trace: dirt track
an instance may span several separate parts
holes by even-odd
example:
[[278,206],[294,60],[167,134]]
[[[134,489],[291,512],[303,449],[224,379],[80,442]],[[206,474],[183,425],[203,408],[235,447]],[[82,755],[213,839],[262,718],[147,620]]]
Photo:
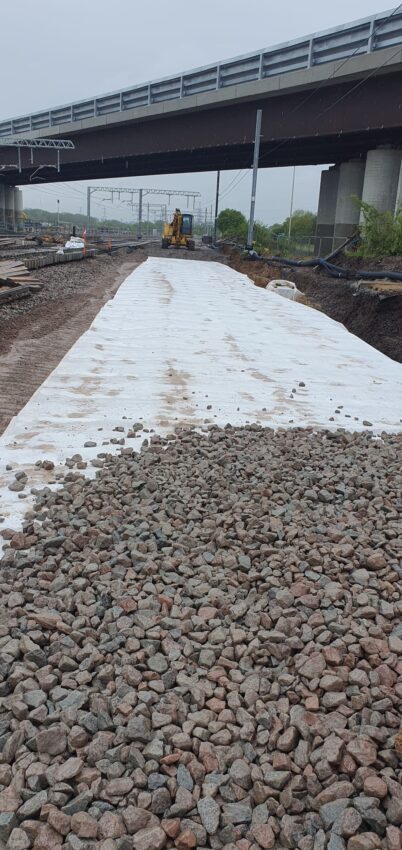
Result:
[[[11,419],[25,404],[79,337],[89,326],[104,303],[112,296],[126,276],[147,256],[144,250],[130,255],[121,253],[114,257],[103,256],[87,262],[43,269],[39,276],[46,283],[41,292],[29,299],[0,307],[0,434]],[[375,294],[355,293],[349,283],[330,279],[309,269],[292,271],[292,277],[306,297],[307,303],[345,325],[353,333],[396,361],[402,362],[402,341],[400,330],[402,319],[402,296],[381,300]],[[238,255],[227,257],[204,248],[191,253],[183,251],[169,251],[169,256],[190,260],[195,259],[223,261],[249,276],[260,286],[265,286],[267,281],[282,274],[280,268],[257,262],[242,261]],[[152,256],[167,256],[156,244],[149,252]]]

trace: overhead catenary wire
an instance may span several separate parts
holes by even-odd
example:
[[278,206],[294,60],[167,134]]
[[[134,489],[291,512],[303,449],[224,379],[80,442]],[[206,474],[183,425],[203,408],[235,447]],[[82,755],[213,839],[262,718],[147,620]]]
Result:
[[[72,195],[64,190],[52,189],[48,187],[46,188],[39,186],[34,188],[37,192],[47,194],[55,198],[60,196],[63,193],[64,198],[69,197],[76,201],[76,197]],[[116,208],[116,206],[119,208],[125,209],[122,203],[113,204],[108,198],[104,201],[94,201],[93,203],[100,207],[108,206]],[[85,200],[85,195],[77,189],[69,185],[69,188],[77,193],[81,197]]]
[[220,198],[224,198],[226,195],[230,193],[232,185],[233,184],[235,183],[244,170],[245,169],[239,169],[239,170],[231,180],[228,185],[220,194]]
[[[249,173],[249,169],[239,169],[236,174],[232,178],[229,183],[228,186],[219,193],[219,200],[221,200],[233,191],[234,188],[236,188],[237,182],[231,189],[233,182],[234,184],[237,179],[239,183],[244,175],[243,172]],[[205,206],[209,206],[210,204],[215,202],[215,198],[210,197],[205,203]],[[241,178],[238,180],[239,176]]]
[[337,99],[331,106],[324,109],[318,114],[317,118],[321,117],[333,108],[334,108],[348,96],[360,87],[389,63],[396,55],[400,53],[400,46],[396,51],[382,63],[366,76],[363,80],[359,81],[346,92]]
[[[117,208],[126,211],[125,207],[121,203],[117,205],[112,205],[110,201],[106,201],[103,203],[99,201],[95,203],[98,207],[103,208],[106,206],[112,210]],[[40,187],[38,187],[38,191],[47,195],[55,199],[60,197],[60,192],[54,191]],[[63,197],[66,198],[71,198],[74,200],[78,200],[78,197],[65,193]],[[130,223],[128,220],[123,223]]]
[[[367,74],[365,78],[359,81],[335,101],[315,116],[316,119],[329,112],[354,91],[363,85],[380,70],[388,64],[400,51],[399,47],[393,54],[386,59],[383,63],[368,74]],[[279,142],[261,155],[259,159],[259,164],[268,157],[288,144],[290,140],[286,139]],[[237,188],[245,177],[250,173],[251,169],[247,168],[234,186],[220,198],[225,197],[230,194]]]
[[[236,184],[231,188],[227,194],[231,194],[240,184],[250,173],[251,175],[251,165],[248,169],[244,169],[242,174]],[[226,195],[222,196],[225,197],[225,196]]]
[[[338,99],[323,110],[315,115],[314,117],[316,120],[332,110],[338,103],[342,101],[350,94],[358,88],[365,84],[367,80],[373,77],[395,57],[400,52],[400,48],[399,48],[390,56],[379,66],[378,66],[370,72],[361,80],[351,87],[338,98]],[[262,154],[260,158],[260,162],[288,144],[289,140],[285,139],[275,145],[267,151]]]
[[[353,85],[334,102],[328,105],[325,109],[313,116],[316,119],[329,112],[340,102],[345,99],[348,95],[366,83],[369,79],[373,77],[395,57],[400,51],[400,45],[399,48],[386,58],[386,60],[363,77],[363,78]],[[260,162],[265,159],[273,153],[282,148],[289,143],[289,139],[285,139],[275,145],[260,156]],[[383,21],[381,25],[382,26],[394,16],[402,7],[402,3]],[[354,56],[350,56],[344,63],[351,60]],[[314,94],[320,87],[319,85],[311,94]],[[294,107],[293,112],[296,111],[296,107]]]

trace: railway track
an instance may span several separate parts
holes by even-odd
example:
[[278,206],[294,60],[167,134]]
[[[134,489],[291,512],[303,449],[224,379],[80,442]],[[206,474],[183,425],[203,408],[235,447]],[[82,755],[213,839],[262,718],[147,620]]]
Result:
[[[40,247],[0,252],[0,260],[17,259],[21,262],[30,270],[40,269],[45,267],[90,259],[105,253],[115,253],[122,248],[130,252],[149,246],[151,242],[114,241],[106,244],[99,245],[81,250],[69,250],[59,253],[60,246],[49,248]],[[28,285],[14,285],[5,283],[0,289],[0,306],[28,297],[40,288],[37,283],[33,286]]]
[[55,247],[44,248],[43,246],[37,246],[33,247],[26,247],[18,249],[6,249],[0,250],[0,259],[11,259],[15,258],[22,259],[25,257],[35,256],[39,254],[43,254],[56,251],[59,246]]
[[[30,278],[27,274],[27,280],[13,280],[12,273],[12,266],[7,271],[7,262],[11,262],[16,261],[18,264],[17,268],[25,269],[25,275],[29,271],[40,269],[52,265],[59,265],[63,263],[94,257],[96,253],[95,249],[90,249],[85,252],[72,252],[69,254],[58,254],[56,251],[52,252],[32,254],[15,257],[15,255],[10,259],[3,258],[3,264],[0,259],[0,305],[7,304],[27,297],[42,288],[41,282],[34,278]],[[2,264],[5,269],[3,278],[1,278],[1,270]]]

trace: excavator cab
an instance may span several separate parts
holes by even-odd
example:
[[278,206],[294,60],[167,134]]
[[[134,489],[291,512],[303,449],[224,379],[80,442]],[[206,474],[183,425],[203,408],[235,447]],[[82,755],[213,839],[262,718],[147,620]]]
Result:
[[185,213],[182,216],[181,235],[188,237],[192,237],[193,233],[193,215]]
[[183,213],[176,207],[172,222],[165,224],[161,245],[164,250],[171,246],[176,247],[184,247],[190,250],[195,250],[195,243],[193,237],[193,216],[188,213]]

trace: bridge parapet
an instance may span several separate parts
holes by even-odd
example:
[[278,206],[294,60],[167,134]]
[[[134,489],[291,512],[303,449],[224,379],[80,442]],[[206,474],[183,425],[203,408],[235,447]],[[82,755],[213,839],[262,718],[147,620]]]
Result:
[[115,92],[0,122],[0,138],[30,133],[116,113],[123,113],[138,107],[183,100],[192,96],[279,76],[294,71],[301,71],[332,62],[343,62],[350,58],[367,54],[402,44],[402,12],[391,11],[380,13],[351,23],[219,63],[203,67],[171,77],[164,78]]

